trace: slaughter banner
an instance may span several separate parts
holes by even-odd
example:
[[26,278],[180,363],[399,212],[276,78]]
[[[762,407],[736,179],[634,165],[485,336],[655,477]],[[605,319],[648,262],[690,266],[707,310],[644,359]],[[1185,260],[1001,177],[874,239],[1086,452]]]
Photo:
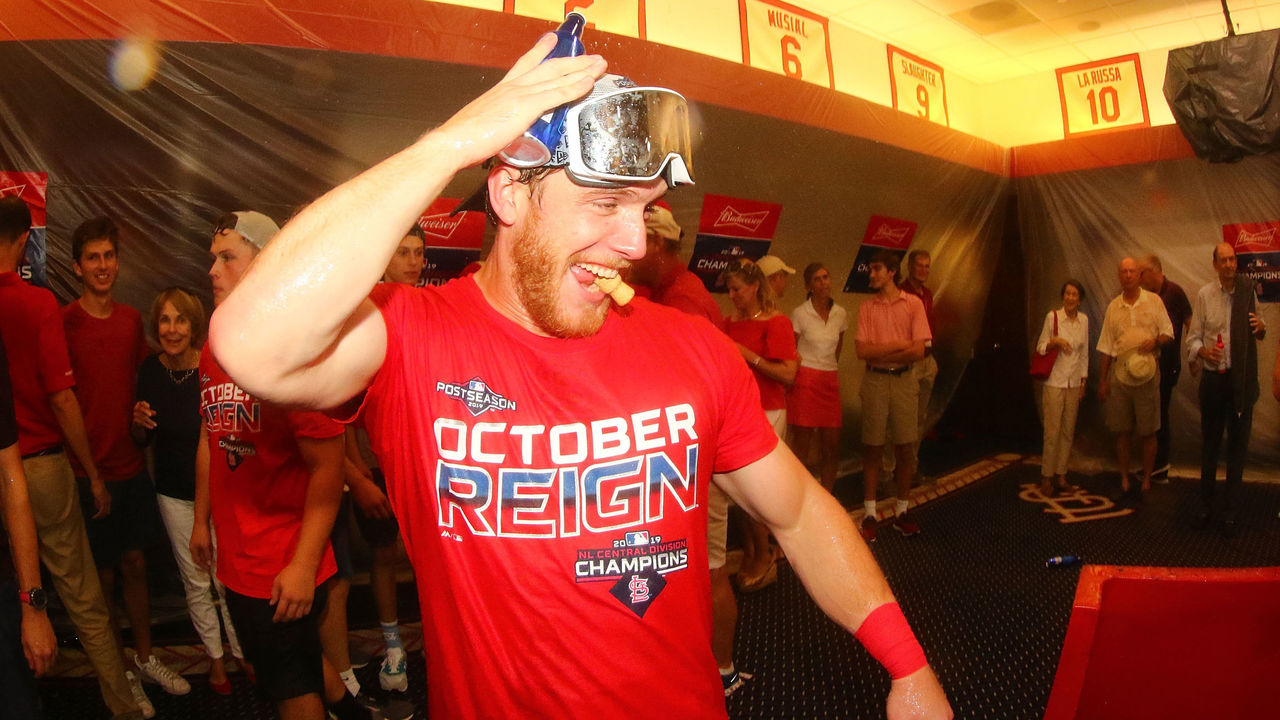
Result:
[[21,198],[28,204],[32,217],[32,226],[25,250],[25,262],[18,267],[18,273],[23,280],[42,287],[47,287],[46,262],[47,242],[46,209],[47,173],[0,171],[0,197],[13,195]]
[[868,223],[861,246],[858,251],[852,268],[844,286],[844,293],[872,293],[869,283],[869,264],[874,256],[882,250],[888,249],[896,253],[901,260],[910,245],[917,227],[916,222],[878,215],[872,215]]
[[1234,248],[1237,256],[1237,271],[1253,278],[1257,283],[1257,295],[1260,302],[1280,302],[1280,236],[1280,220],[1270,222],[1229,224],[1223,226],[1223,240]]
[[698,275],[710,292],[724,292],[719,283],[719,274],[736,260],[743,257],[756,260],[768,253],[780,216],[782,206],[778,204],[707,194],[704,198],[697,237],[688,269]]
[[426,263],[418,285],[442,285],[452,279],[459,277],[466,267],[480,258],[486,215],[482,212],[470,211],[451,216],[450,212],[459,204],[459,199],[437,198],[417,221],[426,238]]

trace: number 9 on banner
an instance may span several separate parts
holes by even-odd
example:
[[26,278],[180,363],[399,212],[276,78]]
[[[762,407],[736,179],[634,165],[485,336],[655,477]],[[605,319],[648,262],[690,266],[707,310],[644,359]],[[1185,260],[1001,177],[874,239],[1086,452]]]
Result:
[[893,46],[887,46],[893,107],[926,120],[949,126],[946,102],[944,73],[941,67]]

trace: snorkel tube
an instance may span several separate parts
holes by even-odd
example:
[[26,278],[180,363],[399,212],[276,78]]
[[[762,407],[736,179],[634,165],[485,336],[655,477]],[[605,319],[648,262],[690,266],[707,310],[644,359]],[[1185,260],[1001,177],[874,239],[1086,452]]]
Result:
[[[556,147],[564,133],[564,121],[570,105],[562,105],[537,120],[529,129],[500,152],[499,156],[503,162],[521,169],[539,167],[550,161],[552,150]],[[555,47],[542,62],[555,58],[581,56],[584,51],[581,35],[586,23],[584,15],[574,12],[568,14],[555,33],[557,40]]]

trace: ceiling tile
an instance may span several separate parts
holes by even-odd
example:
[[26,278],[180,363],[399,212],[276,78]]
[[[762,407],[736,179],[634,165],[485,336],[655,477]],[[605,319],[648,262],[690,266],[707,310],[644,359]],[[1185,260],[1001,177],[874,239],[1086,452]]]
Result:
[[949,17],[982,36],[1004,31],[1036,23],[1038,19],[1014,0],[992,0],[992,1],[964,10],[951,13]]
[[[1194,21],[1199,27],[1205,40],[1214,40],[1228,36],[1225,17],[1220,14],[1197,17]],[[1246,11],[1236,11],[1232,13],[1232,20],[1237,34],[1243,34],[1253,32],[1259,29],[1256,10],[1251,9]]]
[[955,12],[968,9],[974,6],[982,4],[989,0],[916,0],[919,4],[929,8],[940,14],[945,15]]
[[1129,0],[1113,3],[1112,8],[1129,27],[1134,28],[1150,26],[1190,19],[1194,16],[1183,2],[1165,0]]
[[1013,59],[1008,59],[995,62],[971,66],[963,74],[976,83],[984,84],[1001,81],[1029,74],[1030,70],[1025,64]]
[[1280,3],[1268,5],[1258,7],[1258,13],[1263,29],[1272,29],[1280,27]]
[[1080,41],[1072,44],[1089,60],[1101,60],[1139,52],[1146,49],[1134,34],[1126,32],[1105,37],[1095,38]]
[[1030,12],[1042,20],[1053,20],[1072,15],[1107,8],[1109,3],[1105,0],[1021,0],[1021,4]]
[[969,30],[946,18],[939,18],[936,20],[925,22],[912,27],[903,28],[888,34],[888,39],[896,45],[906,48],[915,48],[925,51],[975,40],[976,36]]
[[864,28],[873,33],[891,32],[903,28],[935,20],[940,17],[937,13],[914,2],[903,2],[899,0],[872,0],[856,8],[842,12],[834,16],[849,26]]
[[1108,7],[1046,21],[1047,25],[1054,31],[1069,41],[1081,40],[1096,37],[1111,35],[1128,29],[1115,11]]
[[1045,23],[1037,23],[1031,25],[985,36],[985,39],[993,45],[1015,56],[1023,53],[1043,50],[1054,46],[1063,44],[1064,40],[1052,31]]
[[1198,24],[1192,20],[1187,20],[1173,23],[1137,29],[1133,31],[1145,48],[1149,50],[1155,50],[1187,46],[1202,42],[1205,38]]

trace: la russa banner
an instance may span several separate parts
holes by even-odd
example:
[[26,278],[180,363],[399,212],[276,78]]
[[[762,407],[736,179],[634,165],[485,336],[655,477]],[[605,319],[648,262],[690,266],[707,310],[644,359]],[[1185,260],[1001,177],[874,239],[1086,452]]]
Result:
[[23,280],[42,287],[48,287],[46,270],[47,236],[46,204],[47,186],[47,173],[33,172],[0,171],[0,197],[17,196],[26,201],[32,216],[32,226],[25,250],[25,259],[18,269],[18,273]]
[[872,293],[869,283],[869,265],[873,257],[882,250],[890,250],[897,254],[901,260],[910,245],[917,227],[917,223],[907,220],[878,215],[872,215],[865,230],[863,239],[844,287],[846,293]]
[[1223,240],[1234,248],[1237,256],[1237,272],[1250,276],[1257,282],[1257,295],[1261,302],[1280,302],[1280,221],[1230,224],[1223,226]]
[[479,259],[482,245],[485,221],[485,213],[470,211],[451,216],[451,212],[461,200],[452,198],[437,198],[417,221],[426,238],[426,262],[419,285],[440,285],[459,276],[466,267]]
[[720,273],[732,263],[743,257],[755,260],[767,255],[783,208],[780,204],[708,194],[704,198],[695,245],[688,268],[700,278],[710,292],[724,292],[718,281]]

